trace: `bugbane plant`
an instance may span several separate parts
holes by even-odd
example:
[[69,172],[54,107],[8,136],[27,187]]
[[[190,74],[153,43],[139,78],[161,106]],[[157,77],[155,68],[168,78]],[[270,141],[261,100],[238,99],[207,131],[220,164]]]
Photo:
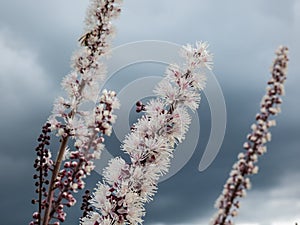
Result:
[[126,163],[122,158],[118,157],[111,160],[104,171],[104,178],[103,182],[99,182],[90,202],[95,209],[94,211],[90,211],[87,216],[81,219],[81,225],[141,224],[143,220],[142,218],[145,214],[144,204],[151,200],[157,189],[157,185],[159,177],[168,171],[174,148],[177,144],[183,141],[191,121],[187,109],[197,110],[200,102],[200,91],[205,87],[205,74],[199,71],[200,68],[210,68],[212,61],[212,55],[207,51],[207,43],[197,42],[195,47],[188,45],[183,48],[182,54],[185,59],[185,64],[181,65],[170,65],[167,70],[164,78],[157,86],[155,90],[157,98],[150,101],[145,105],[139,102],[137,104],[137,111],[145,110],[145,114],[132,126],[132,131],[125,139],[122,146],[122,150],[130,156],[130,163]]
[[[112,112],[119,106],[115,92],[104,90],[99,98],[99,84],[105,76],[106,72],[105,66],[100,62],[101,58],[106,55],[110,47],[110,41],[114,33],[114,29],[110,22],[120,14],[120,0],[92,0],[87,12],[86,19],[85,33],[80,39],[81,48],[73,55],[72,62],[72,72],[63,79],[62,86],[66,93],[66,97],[60,97],[55,100],[52,114],[45,125],[43,126],[42,133],[38,139],[40,145],[36,148],[37,156],[34,166],[37,172],[34,176],[36,182],[38,197],[31,202],[38,205],[38,211],[33,214],[34,219],[30,224],[46,225],[51,224],[57,225],[65,220],[66,214],[63,207],[74,205],[76,201],[73,195],[79,189],[83,189],[85,184],[83,179],[94,169],[94,165],[93,160],[99,158],[103,147],[104,135],[111,135],[112,124],[117,117]],[[50,133],[55,134],[59,137],[60,147],[55,160],[52,159],[50,149],[47,147],[50,143]],[[96,106],[91,111],[85,110],[82,106],[90,101]],[[68,146],[69,139],[73,139],[74,145]],[[47,178],[49,173],[51,174],[50,180]]]
[[[37,197],[31,202],[38,205],[38,210],[33,213],[33,220],[30,225],[58,225],[66,219],[65,207],[69,207],[77,203],[73,193],[84,188],[85,184],[84,178],[89,175],[94,168],[94,160],[99,158],[104,147],[105,135],[110,136],[116,117],[113,113],[119,105],[115,92],[104,90],[99,97],[99,85],[106,73],[105,67],[101,62],[101,58],[107,54],[114,29],[110,22],[120,14],[120,0],[92,0],[87,11],[85,33],[79,40],[81,47],[72,57],[72,72],[63,79],[62,86],[66,93],[66,97],[58,97],[55,101],[52,114],[42,128],[42,132],[38,138],[37,155],[34,164],[37,173],[34,175]],[[104,171],[103,181],[98,183],[97,187],[91,196],[88,190],[83,197],[81,225],[97,225],[142,224],[145,213],[144,204],[152,200],[156,192],[159,178],[168,171],[174,148],[184,140],[191,120],[187,109],[195,110],[199,107],[200,99],[200,92],[205,86],[206,79],[202,69],[211,69],[212,57],[208,50],[208,44],[201,42],[197,42],[195,47],[190,45],[184,46],[181,53],[186,62],[181,65],[170,65],[166,71],[164,79],[159,83],[154,91],[157,96],[146,104],[137,102],[137,112],[143,111],[143,116],[132,126],[131,133],[127,135],[122,145],[121,149],[130,156],[130,163],[119,157],[112,159]],[[232,224],[232,217],[235,217],[240,206],[239,199],[246,195],[246,190],[250,188],[250,176],[258,172],[257,161],[259,157],[266,152],[266,142],[270,141],[271,135],[269,128],[277,124],[270,118],[280,112],[281,97],[284,93],[283,85],[286,78],[286,69],[288,60],[286,47],[281,47],[276,51],[277,56],[272,67],[272,77],[268,83],[267,92],[262,100],[260,112],[256,116],[256,123],[251,126],[252,131],[247,137],[248,141],[243,145],[246,151],[238,155],[238,161],[234,164],[222,193],[217,201],[216,206],[219,210],[212,221],[214,225]],[[49,140],[53,140],[54,133],[59,138],[60,146],[55,161],[52,157]],[[86,110],[84,106],[91,102],[96,106],[91,110]]]
[[286,77],[288,59],[287,55],[288,51],[287,47],[280,46],[276,52],[276,59],[275,59],[271,70],[272,76],[268,83],[266,93],[263,97],[261,103],[260,111],[256,116],[256,122],[251,126],[252,132],[247,135],[247,140],[243,145],[245,152],[240,153],[238,156],[238,160],[233,166],[228,179],[225,184],[223,191],[216,202],[215,207],[219,209],[217,213],[212,220],[212,224],[217,225],[225,225],[233,224],[232,219],[237,215],[240,204],[239,199],[246,195],[246,190],[250,189],[251,185],[249,176],[258,173],[258,166],[256,165],[258,158],[266,152],[266,143],[271,140],[271,135],[269,128],[276,125],[276,121],[272,117],[276,115],[281,111],[280,108],[282,101],[281,97],[284,93],[284,84]]

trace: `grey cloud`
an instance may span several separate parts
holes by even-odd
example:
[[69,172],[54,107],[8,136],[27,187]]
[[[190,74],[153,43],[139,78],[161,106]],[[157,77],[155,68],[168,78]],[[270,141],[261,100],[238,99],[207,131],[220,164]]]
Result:
[[[37,63],[36,56],[35,52],[29,50],[21,47],[18,43],[9,43],[8,41],[9,39],[0,33],[1,61],[0,59],[1,75],[0,79],[1,91],[0,93],[2,97],[0,102],[3,104],[11,104],[12,108],[5,108],[2,110],[18,110],[20,111],[26,109],[26,105],[30,99],[35,98],[39,95],[48,96],[51,89],[52,89],[53,85],[52,81],[47,76],[43,70],[43,68]],[[11,111],[6,113],[11,114]]]
[[82,32],[84,14],[87,3],[85,2],[63,1],[39,2],[32,0],[26,1],[8,1],[2,4],[0,10],[0,28],[8,30],[10,32],[13,39],[21,39],[24,45],[26,45],[37,52],[39,62],[49,73],[52,79],[59,80],[65,74],[69,72],[69,62],[70,56],[75,49],[77,44],[77,39],[81,36]]
[[[247,198],[242,204],[243,209],[240,214],[240,216],[237,220],[237,222],[242,223],[247,221],[250,222],[254,222],[258,224],[265,224],[269,225],[274,224],[285,224],[294,223],[299,221],[299,217],[296,212],[299,211],[299,199],[293,197],[295,196],[299,196],[299,173],[290,173],[285,176],[280,178],[275,186],[268,189],[260,190],[254,190],[250,192]],[[257,202],[260,199],[264,199],[257,208]],[[266,218],[266,215],[273,215],[269,218]],[[247,212],[252,211],[252,214]]]

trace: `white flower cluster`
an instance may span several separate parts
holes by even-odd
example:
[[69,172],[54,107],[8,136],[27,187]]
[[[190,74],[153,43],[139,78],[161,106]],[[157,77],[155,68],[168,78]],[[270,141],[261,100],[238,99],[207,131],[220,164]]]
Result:
[[[68,93],[66,98],[61,97],[57,98],[54,104],[53,112],[47,121],[52,125],[51,129],[57,132],[57,136],[64,138],[71,137],[75,139],[75,147],[80,151],[88,151],[91,147],[95,151],[94,158],[100,157],[100,152],[103,148],[103,144],[104,139],[101,135],[110,135],[112,127],[111,126],[115,121],[115,115],[112,114],[114,109],[118,108],[119,104],[115,96],[115,92],[108,91],[104,91],[102,96],[99,100],[99,87],[100,81],[106,76],[106,69],[104,65],[99,62],[100,57],[107,53],[112,33],[111,20],[120,14],[120,1],[104,0],[93,0],[87,12],[86,23],[86,28],[87,32],[81,39],[82,47],[73,55],[73,72],[66,76],[61,83],[63,88]],[[97,103],[93,111],[87,111],[81,110],[80,106],[90,102]]]
[[[104,171],[104,183],[99,183],[94,194],[91,203],[97,211],[91,212],[80,221],[82,225],[142,224],[142,218],[145,214],[144,203],[151,200],[157,189],[157,185],[159,177],[168,171],[170,162],[175,144],[182,142],[190,123],[190,117],[187,111],[187,108],[194,110],[198,107],[200,100],[200,92],[205,85],[205,76],[197,70],[211,64],[211,57],[206,49],[207,45],[199,42],[194,49],[190,46],[184,48],[187,63],[183,66],[181,71],[179,65],[171,65],[166,72],[166,77],[160,82],[155,90],[158,96],[156,100],[151,100],[145,107],[145,113],[133,126],[132,131],[125,139],[122,147],[123,151],[129,154],[131,159],[131,163],[127,163],[122,159],[118,157],[111,160],[108,166]],[[205,61],[202,61],[204,56]]]
[[[99,103],[93,112],[91,112],[92,116],[85,117],[92,120],[86,121],[87,127],[83,126],[81,122],[72,123],[71,131],[75,130],[74,134],[78,136],[76,141],[74,145],[78,150],[74,151],[70,151],[67,149],[64,156],[65,161],[64,166],[65,169],[61,170],[58,176],[57,181],[57,186],[61,185],[61,190],[66,191],[62,188],[72,186],[72,190],[76,192],[78,188],[79,189],[84,189],[85,182],[81,179],[86,178],[86,175],[90,175],[91,171],[95,168],[93,160],[100,158],[101,153],[104,148],[104,139],[103,135],[110,136],[112,129],[112,123],[115,123],[116,116],[112,114],[114,109],[119,107],[119,103],[116,98],[116,94],[114,91],[110,91],[104,90],[100,98]],[[72,173],[76,173],[76,180],[74,180],[74,177],[68,173],[67,169],[72,168]],[[66,179],[67,183],[62,183],[62,178]]]
[[[62,221],[65,219],[63,208],[59,207],[63,198],[68,206],[73,206],[76,202],[75,198],[72,193],[81,190],[85,187],[85,183],[84,178],[89,175],[95,167],[94,160],[99,158],[104,147],[104,139],[103,135],[111,135],[112,124],[115,120],[116,116],[112,114],[114,109],[118,107],[119,104],[116,98],[116,93],[112,91],[108,91],[104,90],[97,106],[93,112],[91,112],[92,116],[82,117],[90,120],[83,123],[79,121],[75,121],[74,117],[68,128],[70,130],[69,135],[73,133],[77,139],[74,145],[78,149],[73,151],[66,149],[64,157],[64,168],[60,170],[57,176],[53,187],[58,190],[57,197],[58,201],[54,201],[52,204],[52,208],[56,210],[57,217]],[[87,126],[81,125],[83,124],[87,124]]]
[[205,42],[197,42],[196,44],[196,48],[193,48],[193,46],[189,45],[184,46],[184,48],[181,54],[182,54],[182,56],[186,58],[186,65],[191,68],[194,68],[200,65],[205,67],[209,69],[213,68],[212,67],[212,59],[213,55],[207,50],[209,45]]
[[[55,101],[52,113],[48,120],[52,130],[61,138],[61,144],[54,167],[47,197],[47,205],[43,220],[43,225],[50,224],[50,220],[57,219],[59,215],[64,215],[62,210],[58,207],[65,198],[71,205],[74,203],[71,191],[75,192],[79,189],[84,188],[84,183],[82,179],[94,169],[94,165],[93,160],[100,157],[101,151],[103,149],[104,135],[111,135],[112,124],[116,119],[112,112],[119,107],[115,92],[105,90],[99,99],[99,87],[100,81],[106,76],[106,67],[100,62],[100,58],[108,53],[110,45],[110,41],[114,33],[111,21],[120,14],[120,0],[91,0],[91,6],[88,8],[86,20],[86,33],[80,38],[81,48],[72,56],[72,65],[73,71],[63,79],[61,84],[66,93],[67,97],[59,97]],[[69,151],[67,146],[69,138],[75,139],[74,144],[75,150]],[[92,102],[95,106],[94,110],[86,111],[83,108]],[[67,161],[64,165],[64,169],[59,169],[63,160]]]
[[246,195],[246,191],[252,187],[248,176],[258,173],[258,167],[256,164],[259,156],[263,155],[266,151],[266,143],[271,140],[271,133],[269,132],[269,128],[276,125],[276,121],[269,118],[270,116],[278,114],[280,111],[280,105],[282,102],[280,96],[284,94],[284,87],[283,85],[286,79],[288,57],[287,56],[288,49],[285,47],[280,47],[276,52],[277,56],[272,67],[272,78],[269,80],[266,94],[262,99],[261,104],[260,113],[256,115],[256,123],[251,126],[252,132],[246,136],[248,140],[243,146],[247,153],[240,153],[238,156],[238,161],[234,164],[227,181],[226,182],[222,193],[217,200],[215,206],[219,210],[212,220],[212,225],[227,225],[232,224],[231,218],[236,216],[240,203],[238,199]]
[[[103,135],[110,136],[112,129],[112,125],[115,121],[116,117],[113,113],[114,109],[118,108],[119,104],[114,91],[110,91],[104,90],[100,99],[98,94],[100,81],[106,74],[106,70],[104,65],[99,63],[99,57],[106,54],[111,33],[108,27],[112,18],[116,17],[120,13],[119,3],[111,0],[93,0],[87,14],[87,27],[91,30],[85,36],[83,45],[79,51],[73,57],[73,65],[74,71],[65,77],[62,82],[62,86],[67,93],[68,98],[58,97],[54,104],[53,112],[48,121],[51,125],[52,130],[57,130],[57,136],[64,138],[70,137],[75,139],[74,147],[78,150],[69,152],[68,155],[73,155],[73,160],[81,157],[86,161],[84,170],[87,175],[95,168],[92,160],[100,157],[101,151],[104,147],[103,143],[104,139]],[[94,110],[90,111],[81,110],[80,106],[90,101],[96,103]],[[80,184],[78,187],[84,188],[84,182],[79,178]],[[68,154],[64,154],[64,160],[70,160],[65,156]],[[92,35],[96,32],[97,36]],[[84,178],[85,176],[79,176]]]
[[103,149],[104,135],[110,136],[112,131],[112,124],[116,122],[116,117],[113,113],[115,109],[119,108],[119,102],[116,97],[116,93],[114,91],[110,91],[104,90],[101,95],[96,106],[93,111],[89,112],[85,112],[82,116],[82,120],[74,122],[68,127],[71,131],[75,130],[74,135],[76,139],[74,146],[78,149],[83,152],[87,152],[91,149],[99,152]]
[[106,70],[105,66],[99,62],[101,56],[106,55],[109,49],[110,44],[110,40],[113,34],[113,28],[111,24],[111,20],[119,15],[120,11],[120,5],[121,1],[109,0],[93,0],[87,12],[86,23],[86,34],[80,39],[82,47],[76,52],[72,58],[73,66],[73,71],[63,79],[62,84],[63,89],[68,93],[66,98],[60,97],[54,102],[53,114],[49,117],[49,122],[52,126],[52,130],[57,130],[57,135],[64,137],[68,136],[81,137],[86,133],[85,129],[89,126],[83,122],[88,121],[88,118],[82,119],[84,117],[93,116],[92,114],[80,110],[80,106],[91,101],[96,103],[98,99],[99,86],[100,82],[106,75]]

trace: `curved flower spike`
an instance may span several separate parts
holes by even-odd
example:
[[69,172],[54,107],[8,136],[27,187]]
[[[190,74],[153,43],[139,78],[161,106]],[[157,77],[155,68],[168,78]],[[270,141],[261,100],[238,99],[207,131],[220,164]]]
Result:
[[227,181],[226,182],[222,193],[216,201],[215,207],[219,209],[218,211],[212,220],[212,225],[225,225],[232,224],[231,218],[237,216],[237,212],[240,206],[239,199],[246,195],[246,190],[250,189],[251,185],[249,176],[258,173],[258,166],[256,164],[259,156],[263,155],[266,151],[266,143],[271,140],[271,135],[269,128],[276,125],[276,121],[269,118],[276,115],[280,112],[280,105],[282,101],[280,96],[284,94],[284,83],[286,79],[288,58],[287,55],[288,51],[287,47],[280,46],[276,52],[276,58],[272,67],[272,76],[268,83],[265,96],[262,97],[260,112],[256,116],[256,122],[251,126],[252,132],[247,135],[247,140],[243,146],[246,151],[247,152],[238,154],[238,161],[234,164]]
[[[83,178],[90,174],[94,167],[93,160],[100,157],[101,151],[103,149],[104,135],[110,135],[112,123],[114,123],[116,118],[112,111],[118,107],[118,102],[116,98],[116,93],[112,91],[104,91],[99,100],[99,82],[106,76],[106,70],[104,65],[100,63],[100,58],[106,55],[109,50],[111,37],[112,38],[115,30],[110,22],[120,14],[120,0],[91,0],[91,4],[87,12],[85,33],[80,39],[81,48],[76,52],[72,58],[72,63],[73,71],[63,79],[61,84],[67,95],[65,98],[61,97],[57,98],[54,104],[52,113],[47,122],[48,129],[60,137],[61,144],[56,159],[51,165],[50,171],[52,175],[47,192],[45,186],[38,184],[38,187],[42,190],[38,190],[39,195],[38,200],[34,200],[33,203],[39,203],[39,210],[33,216],[34,221],[29,224],[36,225],[45,225],[54,224],[58,225],[65,220],[66,215],[64,211],[64,206],[70,206],[74,205],[76,201],[72,193],[84,188],[84,183]],[[89,112],[83,110],[81,106],[90,101],[96,104],[95,109]],[[42,149],[37,152],[45,158],[40,160],[51,160],[51,154],[47,148],[47,154],[41,153]],[[75,150],[68,147],[68,142],[70,138],[74,139],[74,146]],[[45,168],[44,176],[48,174]],[[41,192],[44,195],[42,200]]]
[[157,98],[144,105],[140,102],[137,103],[138,110],[143,109],[146,113],[132,126],[132,132],[125,139],[122,146],[122,150],[130,156],[131,162],[127,163],[120,157],[112,159],[104,171],[104,181],[99,183],[90,202],[95,209],[85,217],[81,219],[81,225],[103,225],[140,224],[144,221],[142,218],[145,214],[144,204],[151,200],[157,189],[158,178],[169,171],[170,160],[173,155],[174,146],[183,141],[191,120],[186,108],[190,108],[194,110],[199,106],[200,98],[199,92],[205,85],[205,78],[204,74],[199,74],[198,69],[205,67],[211,57],[206,49],[207,45],[198,43],[195,48],[188,46],[183,49],[186,60],[182,71],[178,65],[172,65],[167,69],[166,76],[157,86],[155,90]]

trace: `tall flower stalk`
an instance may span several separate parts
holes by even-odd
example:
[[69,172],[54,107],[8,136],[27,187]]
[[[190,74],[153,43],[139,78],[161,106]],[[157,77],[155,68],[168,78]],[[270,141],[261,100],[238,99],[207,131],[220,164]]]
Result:
[[122,158],[118,157],[111,160],[104,171],[104,178],[103,183],[99,182],[97,187],[90,202],[95,209],[94,211],[90,211],[87,216],[81,219],[81,225],[141,224],[143,220],[142,218],[145,214],[144,204],[151,200],[157,189],[157,185],[159,177],[168,171],[174,148],[177,144],[183,141],[190,123],[190,117],[187,111],[188,108],[195,110],[198,108],[200,101],[200,92],[205,86],[205,78],[204,74],[199,72],[200,68],[206,67],[210,68],[212,57],[207,48],[207,44],[198,42],[195,48],[189,45],[184,47],[182,53],[186,60],[185,64],[181,66],[175,65],[170,65],[166,72],[166,76],[157,86],[155,90],[157,98],[144,105],[141,102],[137,103],[137,111],[145,110],[145,114],[132,126],[132,131],[125,139],[122,146],[122,150],[130,156],[131,162],[127,164]]
[[[71,193],[84,188],[84,179],[94,168],[93,160],[99,158],[103,147],[104,135],[111,135],[112,124],[116,118],[113,112],[119,105],[115,92],[104,90],[101,96],[98,95],[99,89],[99,82],[106,76],[106,70],[104,65],[100,61],[101,57],[105,56],[109,49],[110,45],[110,41],[114,33],[114,29],[110,22],[120,14],[120,0],[91,0],[91,3],[87,11],[86,20],[85,34],[79,39],[81,47],[74,55],[72,59],[72,67],[73,71],[63,79],[62,86],[66,92],[67,96],[56,98],[54,105],[53,112],[44,126],[41,134],[38,140],[40,143],[36,149],[37,153],[37,158],[34,166],[37,172],[33,178],[39,180],[36,182],[38,198],[32,201],[38,205],[38,211],[33,214],[34,221],[31,222],[32,225],[44,225],[53,224],[57,225],[65,220],[66,213],[63,210],[64,206],[70,206],[74,205],[76,201]],[[50,142],[50,132],[55,133],[60,139],[61,144],[55,161],[51,160],[51,154],[50,150],[45,148]],[[90,111],[84,110],[84,105],[89,102],[95,103],[95,108]],[[68,147],[68,143],[70,139],[74,139],[74,147]],[[47,178],[49,172],[51,172],[51,176],[50,183]]]
[[232,224],[232,218],[236,216],[240,205],[239,198],[246,196],[246,190],[250,189],[251,185],[249,177],[258,172],[258,166],[256,165],[259,156],[263,155],[266,151],[266,143],[271,140],[271,135],[269,128],[276,125],[276,121],[269,118],[276,115],[280,112],[280,105],[282,101],[281,97],[284,93],[284,83],[286,79],[287,67],[288,59],[287,55],[288,51],[287,47],[280,46],[276,52],[276,58],[274,61],[272,68],[272,76],[268,83],[265,96],[262,98],[260,111],[256,116],[256,122],[251,126],[252,132],[246,136],[248,140],[245,142],[243,146],[246,151],[238,155],[238,161],[233,166],[228,179],[225,184],[223,191],[216,202],[215,207],[219,209],[217,213],[212,220],[212,224],[217,225],[227,225]]

